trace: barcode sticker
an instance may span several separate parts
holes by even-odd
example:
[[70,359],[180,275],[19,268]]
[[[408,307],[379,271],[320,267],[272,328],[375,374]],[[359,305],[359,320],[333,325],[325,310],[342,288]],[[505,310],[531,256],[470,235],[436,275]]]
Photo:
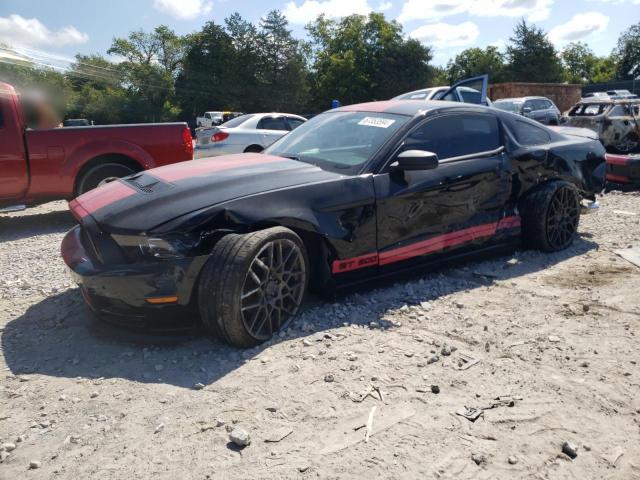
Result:
[[357,125],[370,126],[380,128],[387,128],[396,122],[392,119],[383,118],[369,117],[364,117]]

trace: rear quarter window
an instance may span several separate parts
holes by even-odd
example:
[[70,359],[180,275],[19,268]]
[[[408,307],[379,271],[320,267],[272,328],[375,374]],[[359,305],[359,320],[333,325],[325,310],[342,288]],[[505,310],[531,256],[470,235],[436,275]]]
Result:
[[513,123],[513,127],[512,129],[517,142],[523,146],[533,146],[546,144],[551,141],[551,136],[548,131],[541,127],[525,122],[517,120]]

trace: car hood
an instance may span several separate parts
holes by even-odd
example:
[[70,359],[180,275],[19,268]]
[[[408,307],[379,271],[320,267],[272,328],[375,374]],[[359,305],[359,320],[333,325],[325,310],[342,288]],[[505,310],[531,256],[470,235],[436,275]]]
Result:
[[319,182],[339,178],[339,174],[326,171],[312,165],[294,160],[261,154],[238,154],[183,162],[145,171],[132,176],[117,180],[88,192],[70,202],[70,210],[81,223],[96,222],[101,230],[108,232],[131,233],[148,231],[161,224],[190,212],[243,197],[303,184]]

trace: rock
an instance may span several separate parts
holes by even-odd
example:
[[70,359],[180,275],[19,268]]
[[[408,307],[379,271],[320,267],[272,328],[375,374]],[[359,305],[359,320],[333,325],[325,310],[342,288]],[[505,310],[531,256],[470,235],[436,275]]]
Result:
[[431,392],[435,394],[439,394],[440,393],[440,389],[438,385],[431,385]]
[[589,367],[589,363],[587,361],[583,361],[582,363],[581,361],[580,367],[586,368]]
[[164,429],[165,425],[162,423],[161,423],[155,428],[154,433],[155,434],[159,433]]
[[9,442],[2,444],[0,448],[5,451],[10,452],[16,449],[16,444],[14,443]]
[[312,346],[312,342],[310,340],[306,339],[305,338],[302,342],[302,343],[305,347],[309,347]]
[[90,394],[90,398],[95,398],[99,396],[99,393],[95,391]]
[[562,446],[562,452],[572,459],[575,459],[577,456],[577,447],[572,444],[572,443],[568,442],[564,442]]
[[231,432],[229,436],[230,441],[239,447],[243,448],[250,445],[251,441],[249,433],[245,430],[236,426]]
[[433,355],[427,360],[427,364],[432,364],[438,361],[439,360],[439,356],[437,355]]
[[591,307],[587,304],[583,304],[582,309],[583,307],[583,312],[585,313],[589,312],[590,308]]
[[548,338],[549,342],[556,343],[560,342],[561,341],[560,337],[559,337],[555,335],[550,335]]
[[29,467],[31,469],[37,469],[41,467],[41,463],[40,461],[32,460],[31,462],[30,460]]
[[273,413],[277,412],[277,410],[278,410],[276,406],[269,406],[271,407],[267,407],[266,410]]
[[334,376],[332,374],[328,374],[324,376],[324,381],[328,383],[330,383],[334,382]]
[[514,465],[518,463],[518,461],[517,457],[513,456],[509,456],[508,459],[507,458],[509,464]]
[[200,383],[196,383],[194,386],[194,389],[197,390],[201,390],[205,387],[204,384]]
[[447,356],[451,355],[452,350],[451,349],[447,344],[444,344],[441,349],[441,353],[443,356]]
[[11,455],[8,452],[4,451],[0,451],[0,462],[5,462],[3,461]]
[[372,321],[372,322],[369,323],[369,328],[372,329],[376,329],[380,327],[380,324],[377,322]]
[[347,360],[350,361],[354,362],[354,361],[358,360],[358,356],[351,352],[349,352],[347,356]]
[[225,420],[221,418],[217,418],[215,421],[216,425],[216,427],[221,427],[225,425],[226,424]]
[[486,352],[490,352],[490,343],[487,341],[485,344],[484,348]]
[[65,396],[67,395],[62,394],[60,395],[58,400],[61,401],[65,401],[67,397]]
[[305,464],[304,465],[300,465],[298,468],[298,471],[302,473],[306,472],[309,468],[309,465]]
[[474,453],[471,457],[472,461],[478,465],[480,465],[486,463],[486,459],[485,455]]

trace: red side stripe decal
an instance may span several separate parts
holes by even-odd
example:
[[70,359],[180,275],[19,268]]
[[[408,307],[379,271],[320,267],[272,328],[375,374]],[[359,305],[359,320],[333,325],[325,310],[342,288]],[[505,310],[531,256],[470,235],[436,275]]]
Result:
[[233,155],[227,158],[218,158],[202,159],[168,165],[153,170],[149,173],[155,177],[168,182],[173,182],[188,178],[242,167],[286,161],[284,158],[259,154],[250,155],[246,154],[240,155]]
[[630,181],[629,177],[608,173],[606,175],[606,180],[607,180],[620,183],[630,183]]
[[105,206],[135,194],[135,190],[120,181],[116,180],[105,185],[89,191],[69,203],[69,207],[76,218],[82,218],[96,211]]
[[439,251],[447,247],[456,246],[482,238],[490,237],[496,234],[497,230],[513,229],[521,227],[521,218],[517,216],[510,216],[502,219],[498,222],[471,227],[441,235],[422,241],[377,254],[368,254],[348,259],[334,261],[332,265],[332,273],[340,273],[376,265],[384,265]]

